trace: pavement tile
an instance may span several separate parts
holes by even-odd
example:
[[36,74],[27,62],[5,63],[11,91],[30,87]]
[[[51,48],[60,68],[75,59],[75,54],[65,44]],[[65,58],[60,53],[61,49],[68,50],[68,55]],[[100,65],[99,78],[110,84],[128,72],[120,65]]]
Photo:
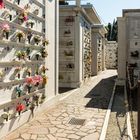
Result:
[[24,133],[26,134],[21,134],[21,136],[23,139],[27,139],[30,140],[31,134],[30,134]]
[[81,137],[75,134],[71,134],[67,136],[67,138],[72,139],[79,139]]
[[36,140],[37,139],[37,135],[31,135],[31,140]]

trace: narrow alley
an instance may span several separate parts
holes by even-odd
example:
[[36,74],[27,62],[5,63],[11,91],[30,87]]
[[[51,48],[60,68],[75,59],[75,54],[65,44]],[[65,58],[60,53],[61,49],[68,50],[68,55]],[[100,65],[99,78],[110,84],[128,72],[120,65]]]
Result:
[[77,90],[73,92],[70,96],[61,101],[55,106],[46,110],[34,118],[32,121],[25,124],[4,138],[2,139],[5,140],[77,140],[97,140],[99,139],[102,128],[105,118],[106,113],[115,82],[116,74],[117,74],[115,70],[106,70],[98,75],[98,76],[93,77],[86,83]]

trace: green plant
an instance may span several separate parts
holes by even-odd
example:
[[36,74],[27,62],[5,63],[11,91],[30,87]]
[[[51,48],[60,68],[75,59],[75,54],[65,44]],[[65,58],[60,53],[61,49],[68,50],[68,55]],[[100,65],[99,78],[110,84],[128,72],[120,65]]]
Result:
[[34,36],[34,41],[38,46],[38,44],[41,40],[40,36],[39,35],[35,35],[37,36]]

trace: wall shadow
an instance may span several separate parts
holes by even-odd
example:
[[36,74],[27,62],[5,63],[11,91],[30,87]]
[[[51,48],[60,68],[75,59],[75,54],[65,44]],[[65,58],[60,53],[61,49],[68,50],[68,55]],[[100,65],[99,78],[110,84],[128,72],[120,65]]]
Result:
[[106,109],[108,108],[108,105],[110,100],[111,94],[112,96],[113,89],[115,82],[116,76],[112,76],[114,77],[108,77],[110,78],[102,79],[88,94],[84,97],[87,98],[91,98],[91,100],[87,103],[85,107],[90,108]]

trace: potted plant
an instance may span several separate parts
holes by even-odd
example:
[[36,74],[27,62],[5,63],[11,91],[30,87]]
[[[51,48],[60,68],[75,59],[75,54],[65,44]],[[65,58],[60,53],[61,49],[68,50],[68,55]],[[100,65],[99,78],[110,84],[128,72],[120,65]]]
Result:
[[6,23],[7,24],[3,24],[2,28],[3,32],[3,34],[6,38],[7,40],[9,38],[10,26]]
[[25,37],[25,35],[22,31],[18,31],[20,32],[17,32],[16,37],[17,37],[19,42],[21,42],[21,39]]
[[35,35],[37,36],[34,36],[34,41],[38,46],[38,44],[41,40],[40,36],[39,35]]
[[47,85],[48,78],[45,73],[42,73],[42,81],[43,79],[42,83],[43,87],[46,83]]
[[42,45],[45,46],[46,46],[50,43],[49,42],[47,39],[43,39],[42,41]]

